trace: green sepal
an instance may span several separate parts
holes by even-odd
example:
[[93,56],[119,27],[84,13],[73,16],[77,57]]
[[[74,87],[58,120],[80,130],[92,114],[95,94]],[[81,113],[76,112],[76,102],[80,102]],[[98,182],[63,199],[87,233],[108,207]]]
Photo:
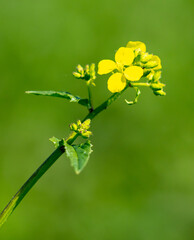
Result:
[[136,103],[137,103],[139,97],[141,93],[140,89],[136,87],[134,87],[134,88],[136,92],[136,96],[134,100],[133,101],[129,101],[125,99],[125,100],[128,105],[132,105]]
[[84,106],[88,107],[88,103],[89,103],[88,99],[83,99],[78,96],[75,96],[68,92],[60,91],[27,91],[24,93],[30,94],[42,96],[47,96],[63,98],[70,100],[70,102],[73,102],[78,103]]
[[150,73],[152,71],[149,69],[144,69],[143,74],[142,78],[143,77],[147,77]]
[[64,140],[61,140],[53,136],[53,137],[48,139],[54,144],[55,148],[59,148],[57,147],[64,145]]
[[92,143],[91,145],[90,141],[85,141],[87,142],[77,145],[70,145],[66,142],[64,142],[65,150],[67,157],[70,159],[71,165],[74,169],[77,175],[78,174],[83,170],[83,169],[86,165],[89,159],[90,155],[92,151]]

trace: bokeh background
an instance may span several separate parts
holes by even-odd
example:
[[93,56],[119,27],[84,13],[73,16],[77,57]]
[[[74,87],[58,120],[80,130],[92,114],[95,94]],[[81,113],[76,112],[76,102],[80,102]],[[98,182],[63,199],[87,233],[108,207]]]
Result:
[[[72,72],[77,64],[97,63],[104,58],[113,58],[116,50],[131,40],[139,40],[146,43],[148,51],[161,56],[163,68],[163,81],[166,85],[167,97],[155,97],[150,89],[143,89],[138,104],[131,106],[125,104],[124,99],[133,99],[134,93],[130,90],[108,109],[95,119],[92,126],[93,135],[92,140],[94,147],[89,164],[79,176],[75,175],[68,159],[63,155],[30,192],[0,231],[0,240],[64,239],[73,240],[156,240],[194,240],[194,139],[193,62],[193,2],[189,0],[136,0],[100,0],[96,1],[80,0],[67,1],[63,0],[8,0],[0,0],[0,162],[0,211],[4,208],[8,201],[24,182],[53,150],[53,145],[47,140],[54,135],[60,138],[69,135],[68,124],[85,116],[86,110],[82,107],[60,99],[24,95],[25,90],[64,90],[85,97],[87,93],[83,82],[73,78]],[[106,87],[107,75],[96,79],[96,86],[93,90],[95,107],[110,95]]]

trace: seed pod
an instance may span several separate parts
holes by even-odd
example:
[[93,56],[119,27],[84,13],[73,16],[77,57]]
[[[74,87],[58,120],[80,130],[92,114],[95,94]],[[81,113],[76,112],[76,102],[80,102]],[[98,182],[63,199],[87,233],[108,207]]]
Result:
[[81,78],[81,74],[77,72],[73,72],[73,76],[76,78],[80,79]]

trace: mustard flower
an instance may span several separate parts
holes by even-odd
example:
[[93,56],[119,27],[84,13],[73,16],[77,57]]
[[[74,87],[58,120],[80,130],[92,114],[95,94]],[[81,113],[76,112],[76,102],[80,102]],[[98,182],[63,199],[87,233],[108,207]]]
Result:
[[102,75],[103,74],[107,74],[114,71],[115,70],[117,70],[117,72],[112,74],[109,78],[108,81],[108,87],[109,91],[113,93],[122,91],[125,87],[127,83],[127,80],[132,81],[138,81],[143,75],[143,69],[139,66],[133,66],[133,62],[135,57],[134,49],[140,48],[137,46],[128,46],[126,47],[120,47],[117,51],[115,55],[115,61],[110,60],[106,59],[99,62],[98,67],[98,74]]

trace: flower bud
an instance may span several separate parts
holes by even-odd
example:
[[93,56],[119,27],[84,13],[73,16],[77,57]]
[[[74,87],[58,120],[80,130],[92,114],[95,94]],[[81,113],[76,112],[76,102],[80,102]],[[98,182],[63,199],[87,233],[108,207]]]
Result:
[[88,64],[85,66],[84,77],[84,79],[87,81],[91,79],[90,72],[90,68]]
[[153,68],[157,66],[158,66],[158,62],[156,61],[151,61],[153,60],[149,61],[146,63],[144,65],[145,68]]
[[79,64],[77,67],[78,72],[82,75],[84,72],[84,71],[83,67]]
[[90,78],[92,79],[96,79],[95,70],[95,65],[93,62],[90,66]]
[[77,122],[77,126],[81,127],[79,126],[81,126],[81,121],[79,119]]
[[95,68],[95,64],[90,64],[92,65],[87,64],[85,67],[85,70],[80,64],[76,67],[78,72],[73,72],[74,77],[79,78],[77,79],[82,79],[88,82],[87,83],[87,84],[91,84],[95,86],[94,81],[96,78]]
[[85,66],[85,73],[88,75],[90,75],[90,68],[88,64]]
[[70,125],[70,129],[73,131],[77,131],[77,125],[74,123],[73,123]]
[[146,63],[151,60],[151,59],[153,56],[153,55],[146,52],[141,52],[140,59],[140,60],[142,63]]
[[92,132],[91,131],[87,131],[82,133],[82,137],[87,138],[89,138],[92,134]]
[[162,68],[161,61],[159,57],[155,55],[154,54],[151,60],[154,61],[158,62],[157,63],[157,67],[153,68],[156,70],[158,70]]
[[82,123],[82,124],[83,129],[87,129],[85,130],[89,129],[91,121],[92,120],[88,119],[86,120]]
[[142,49],[138,48],[134,50],[134,57],[137,57],[141,52],[141,50]]
[[149,74],[146,76],[150,81],[153,80],[154,75],[154,71],[152,69]]
[[73,72],[73,76],[76,78],[80,79],[81,78],[81,74],[77,72]]
[[161,71],[155,71],[153,79],[155,83],[156,82],[160,80],[159,79],[161,78]]
[[149,69],[143,69],[143,77],[147,77],[151,72],[151,70]]
[[155,95],[164,96],[167,94],[162,90],[157,90],[155,91],[156,90],[153,91]]
[[165,85],[165,84],[158,82],[157,83],[153,83],[151,84],[151,88],[155,90],[159,90],[163,88]]

